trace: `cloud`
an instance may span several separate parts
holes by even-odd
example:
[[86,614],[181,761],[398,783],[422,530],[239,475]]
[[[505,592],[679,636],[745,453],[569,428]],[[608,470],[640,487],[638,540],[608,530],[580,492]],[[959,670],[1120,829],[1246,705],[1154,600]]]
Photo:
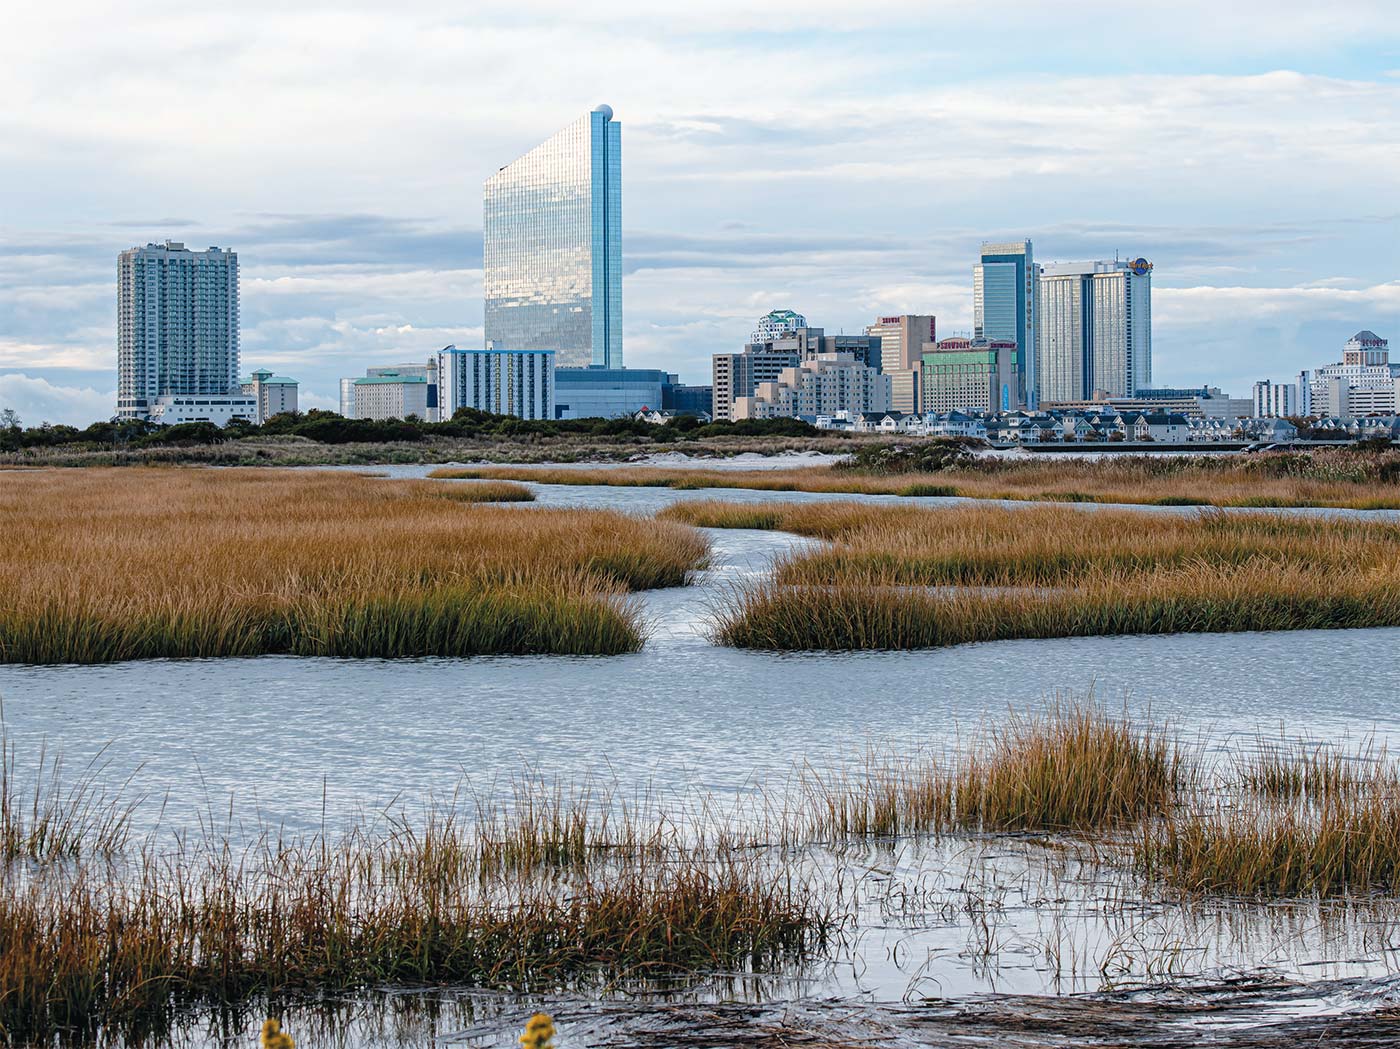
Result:
[[88,387],[75,387],[56,385],[43,378],[20,373],[0,374],[0,408],[10,408],[16,411],[25,425],[36,426],[45,421],[84,427],[94,421],[111,417],[115,413],[116,390],[101,391]]
[[[624,128],[625,355],[630,363],[707,376],[710,354],[739,346],[761,312],[790,305],[831,330],[856,331],[882,312],[935,312],[943,332],[970,326],[970,269],[980,240],[1033,237],[1041,261],[1143,253],[1156,263],[1158,381],[1239,384],[1261,367],[1286,372],[1330,356],[1344,327],[1400,328],[1386,281],[1397,271],[1394,171],[1400,170],[1400,80],[1392,74],[1400,27],[1388,1],[1343,0],[1323,8],[1295,0],[1130,5],[1105,24],[1101,10],[1012,0],[993,9],[944,0],[779,0],[763,5],[720,0],[663,9],[630,0],[568,6],[546,0],[451,5],[442,0],[337,0],[299,5],[250,0],[235,12],[130,0],[116,26],[93,0],[9,12],[0,45],[0,183],[0,364],[66,387],[101,386],[115,368],[115,254],[127,246],[167,238],[236,248],[242,265],[244,368],[268,363],[303,380],[303,398],[334,398],[337,377],[481,339],[481,179],[599,101],[612,103]],[[184,77],[173,92],[170,69],[215,69],[219,75]],[[131,62],[134,49],[163,60]]]

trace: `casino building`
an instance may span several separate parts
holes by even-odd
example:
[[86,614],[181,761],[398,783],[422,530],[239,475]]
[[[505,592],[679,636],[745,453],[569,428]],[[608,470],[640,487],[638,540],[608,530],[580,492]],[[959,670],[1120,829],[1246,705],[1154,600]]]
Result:
[[1139,257],[1131,261],[1102,261],[1046,264],[1040,267],[1036,296],[1038,389],[1042,403],[1085,401],[1110,397],[1133,397],[1152,384],[1151,287],[1152,263]]

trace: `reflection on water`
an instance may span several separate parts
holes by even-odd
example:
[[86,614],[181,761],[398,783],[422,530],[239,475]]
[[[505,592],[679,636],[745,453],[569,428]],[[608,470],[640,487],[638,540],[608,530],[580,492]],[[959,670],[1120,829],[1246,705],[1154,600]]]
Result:
[[[464,660],[347,661],[288,657],[151,662],[92,667],[0,667],[6,729],[23,763],[46,740],[77,770],[105,747],[106,777],[116,784],[139,766],[143,791],[168,796],[164,825],[189,826],[210,810],[256,815],[264,822],[308,830],[393,801],[449,793],[461,777],[485,796],[518,773],[568,781],[602,777],[625,792],[647,788],[733,800],[781,787],[795,763],[822,768],[853,760],[868,742],[904,749],[953,745],[1012,707],[1026,708],[1062,690],[1085,691],[1167,721],[1216,752],[1282,734],[1335,740],[1389,739],[1400,733],[1400,665],[1393,657],[1400,630],[1093,638],[1002,642],[920,652],[771,654],[713,647],[705,638],[707,611],[733,583],[765,570],[773,555],[806,541],[765,532],[714,531],[714,563],[695,587],[643,594],[653,629],[643,652],[619,657],[499,657]],[[1345,908],[1242,907],[1203,911],[1143,900],[1130,872],[1089,868],[1063,843],[987,839],[847,852],[824,858],[857,918],[835,959],[805,972],[698,984],[682,996],[705,1000],[868,996],[877,1000],[1095,990],[1172,978],[1264,970],[1307,981],[1387,977],[1400,947],[1393,914]],[[462,992],[408,996],[439,1011],[424,1028],[421,1010],[400,1030],[398,992],[349,1028],[334,1022],[307,1044],[510,1044],[500,1031],[465,1035],[485,1014],[514,1021],[520,1001]],[[543,505],[595,505],[640,512],[713,493],[658,489],[540,486]],[[211,1021],[193,1041],[221,1043],[233,1033]],[[606,1009],[596,994],[566,1000],[569,1010]],[[823,496],[733,491],[725,497],[819,499]],[[427,468],[388,468],[393,473],[419,475]]]

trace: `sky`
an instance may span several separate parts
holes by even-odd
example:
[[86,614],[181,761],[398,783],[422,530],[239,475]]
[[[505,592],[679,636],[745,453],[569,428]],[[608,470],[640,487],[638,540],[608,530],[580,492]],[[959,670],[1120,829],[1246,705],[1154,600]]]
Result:
[[215,10],[137,0],[7,4],[0,26],[0,389],[0,402],[26,421],[82,424],[113,414],[116,382],[116,254],[129,246],[170,239],[237,250],[242,270],[242,370],[265,366],[301,380],[301,407],[336,408],[337,378],[482,342],[481,184],[488,175],[599,103],[613,106],[623,140],[624,361],[631,367],[663,367],[690,382],[709,382],[710,355],[741,348],[759,315],[791,307],[830,332],[857,332],[881,314],[935,313],[940,336],[971,328],[971,270],[981,241],[1032,238],[1038,262],[1145,256],[1153,261],[1154,384],[1217,386],[1246,397],[1253,382],[1339,360],[1342,342],[1363,327],[1400,342],[1400,22],[1392,0],[1242,0],[1108,6],[1005,0],[993,6],[931,0],[720,0],[671,6],[630,0],[394,3],[245,1]]

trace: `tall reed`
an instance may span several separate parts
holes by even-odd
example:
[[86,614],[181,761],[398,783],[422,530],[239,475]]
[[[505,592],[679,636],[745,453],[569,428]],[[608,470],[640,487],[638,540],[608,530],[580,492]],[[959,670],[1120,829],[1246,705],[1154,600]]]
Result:
[[59,1031],[108,1036],[159,1028],[186,1007],[228,1004],[294,992],[322,993],[396,983],[464,983],[527,990],[595,984],[622,976],[770,966],[821,948],[836,929],[831,908],[808,877],[784,865],[782,857],[692,841],[636,816],[603,817],[586,794],[525,795],[483,827],[449,807],[430,806],[424,817],[288,839],[270,830],[243,845],[216,834],[147,842],[115,857],[84,850],[38,864],[0,863],[0,1030],[17,1042],[47,1040]]
[[705,538],[687,526],[649,522],[606,511],[529,509],[463,504],[453,486],[329,473],[252,470],[122,469],[0,473],[0,663],[86,663],[164,657],[243,656],[274,652],[342,656],[453,656],[495,653],[604,654],[636,650],[644,639],[644,624],[626,592],[682,584],[708,554]]

